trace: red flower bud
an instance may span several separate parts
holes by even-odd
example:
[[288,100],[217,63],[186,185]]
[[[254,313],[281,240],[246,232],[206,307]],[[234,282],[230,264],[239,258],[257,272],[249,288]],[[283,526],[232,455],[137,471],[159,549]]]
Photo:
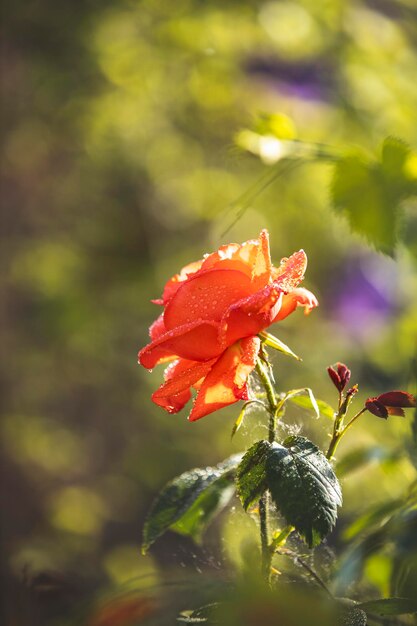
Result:
[[333,383],[340,393],[342,392],[348,383],[351,376],[351,372],[345,364],[337,362],[334,366],[330,366],[326,369]]
[[358,384],[356,384],[348,390],[346,394],[346,397],[353,397],[358,391]]
[[416,401],[413,395],[402,391],[390,391],[373,398],[368,398],[364,406],[373,414],[383,419],[387,419],[389,415],[405,416],[403,408],[411,408],[416,406]]

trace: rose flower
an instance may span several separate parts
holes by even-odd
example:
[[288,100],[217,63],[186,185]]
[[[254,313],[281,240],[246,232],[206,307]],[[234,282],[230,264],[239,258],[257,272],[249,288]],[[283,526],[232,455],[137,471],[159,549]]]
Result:
[[152,397],[153,401],[171,413],[179,412],[191,398],[191,387],[199,391],[188,419],[193,421],[241,399],[247,399],[247,379],[255,366],[260,346],[259,333],[289,315],[300,305],[308,312],[318,305],[316,297],[306,289],[297,287],[303,278],[308,259],[302,250],[282,260],[278,268],[272,266],[270,258],[268,232],[264,229],[258,238],[241,244],[231,244],[220,247],[217,251],[185,267],[167,282],[161,299],[153,302],[164,307],[164,311],[150,328],[151,342],[139,352],[139,363],[149,369],[160,363],[171,362],[165,370],[165,381]]

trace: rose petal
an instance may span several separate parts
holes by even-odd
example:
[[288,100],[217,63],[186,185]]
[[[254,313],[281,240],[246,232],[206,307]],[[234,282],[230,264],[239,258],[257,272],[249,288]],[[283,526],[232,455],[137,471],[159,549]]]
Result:
[[222,246],[215,252],[207,256],[202,265],[202,270],[217,269],[235,269],[243,272],[250,278],[255,261],[259,244],[259,240],[250,240],[241,244],[234,243]]
[[259,237],[259,245],[257,248],[257,252],[255,261],[253,265],[252,274],[252,281],[258,289],[270,283],[272,266],[270,256],[268,231],[262,230]]
[[250,240],[242,244],[233,243],[222,246],[215,252],[206,256],[204,259],[191,263],[184,267],[179,274],[174,275],[166,284],[164,290],[163,299],[153,300],[157,304],[166,304],[175,294],[179,286],[191,276],[201,271],[206,271],[210,269],[235,269],[251,276],[253,267],[256,263],[259,247],[265,249],[265,241],[268,237],[267,231],[262,231],[259,240]]
[[215,269],[199,273],[181,285],[166,307],[164,315],[165,326],[169,331],[179,326],[199,320],[206,320],[219,321],[226,310],[234,303],[252,293],[254,289],[249,277],[240,271],[232,270]]
[[205,257],[202,264],[202,271],[206,271],[212,269],[224,268],[229,269],[238,269],[241,271],[246,271],[244,267],[248,263],[237,263],[235,267],[232,262],[239,261],[238,255],[240,250],[245,244],[231,243],[220,247],[217,251],[210,254]]
[[245,273],[251,280],[254,284],[256,289],[263,287],[270,281],[272,268],[269,249],[269,238],[267,230],[262,230],[258,239],[246,241],[242,244],[230,244],[220,247],[218,251],[209,255],[203,262],[201,270],[203,271],[211,269],[233,269]]
[[166,382],[152,395],[152,400],[158,405],[164,408],[170,413],[175,413],[181,410],[191,397],[190,387],[205,376],[209,371],[215,361],[213,360],[205,362],[195,362],[184,359],[179,359],[166,368],[164,376]]
[[159,304],[160,303],[166,304],[175,294],[177,290],[181,285],[185,281],[191,276],[197,272],[201,267],[203,260],[198,260],[200,261],[193,262],[185,266],[179,273],[175,275],[166,283],[163,294],[162,300],[155,300],[154,302]]
[[387,407],[396,407],[411,408],[416,406],[416,401],[413,395],[403,391],[391,391],[378,395],[377,400]]
[[307,257],[304,251],[301,250],[291,255],[289,258],[285,258],[281,260],[280,268],[274,269],[273,276],[274,281],[277,281],[283,291],[289,292],[297,286],[303,280],[305,271],[307,266]]
[[264,329],[271,325],[281,306],[282,292],[273,284],[266,287],[232,305],[222,319],[220,340],[228,345],[244,337],[255,336]]
[[164,334],[167,332],[164,321],[164,317],[163,313],[162,313],[149,328],[149,332],[150,338],[154,341],[158,339]]
[[207,375],[198,394],[189,417],[189,421],[195,421],[212,412],[234,403],[243,398],[247,398],[247,378],[255,366],[261,340],[257,337],[251,337],[240,341],[229,347],[217,361]]
[[[168,332],[165,326],[163,312],[149,328],[149,334],[153,342],[157,341],[162,336]],[[161,352],[157,363],[162,363],[171,361],[178,356],[170,350],[166,350],[164,354]]]
[[140,364],[149,369],[151,369],[156,365],[169,359],[180,357],[194,361],[206,361],[220,355],[224,349],[219,340],[219,331],[220,325],[214,322],[208,321],[204,322],[199,321],[181,326],[167,332],[156,340],[146,346],[139,352],[138,359]]
[[306,289],[302,288],[296,288],[289,293],[283,296],[282,305],[276,317],[273,321],[276,322],[280,321],[285,318],[295,310],[299,306],[303,306],[305,310],[305,314],[309,314],[312,309],[318,306],[318,302],[313,293]]

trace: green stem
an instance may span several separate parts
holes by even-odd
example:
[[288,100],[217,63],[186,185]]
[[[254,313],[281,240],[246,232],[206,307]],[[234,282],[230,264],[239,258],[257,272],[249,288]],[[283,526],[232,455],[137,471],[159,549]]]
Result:
[[352,425],[352,424],[368,409],[364,408],[360,411],[343,427],[343,416],[338,415],[336,416],[334,428],[332,437],[326,456],[329,461],[333,458],[338,445],[341,439]]
[[278,535],[273,538],[270,544],[270,549],[272,553],[274,552],[285,543],[287,539],[293,531],[295,527],[291,525],[287,525]]
[[275,393],[268,373],[265,367],[259,359],[256,364],[256,370],[260,379],[265,390],[269,406],[269,411],[270,415],[268,431],[268,440],[271,444],[275,439],[276,424],[277,418],[277,402]]
[[346,432],[352,425],[363,413],[367,411],[367,408],[365,407],[355,415],[346,425],[343,429],[342,434],[343,436]]
[[[265,492],[259,501],[260,533],[262,561],[262,576],[269,586],[271,580],[271,565],[273,553],[269,543],[269,493]],[[256,370],[266,393],[269,408],[268,442],[273,443],[275,439],[277,415],[277,401],[275,392],[267,369],[259,358],[256,364]]]
[[269,547],[269,496],[268,492],[265,492],[259,501],[260,536],[261,540],[261,549],[262,561],[261,568],[262,576],[267,583],[270,583],[271,558]]
[[326,456],[327,459],[330,460],[333,458],[337,447],[340,441],[342,435],[341,432],[335,429],[332,436]]

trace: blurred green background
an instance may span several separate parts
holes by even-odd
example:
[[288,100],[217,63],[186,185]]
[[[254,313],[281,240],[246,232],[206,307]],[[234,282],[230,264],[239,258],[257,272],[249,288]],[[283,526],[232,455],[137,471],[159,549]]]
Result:
[[[184,414],[170,416],[151,403],[150,395],[162,379],[162,368],[149,373],[136,365],[136,351],[148,341],[147,330],[159,311],[149,300],[159,296],[165,281],[182,266],[225,243],[256,237],[262,228],[269,228],[274,263],[303,247],[310,258],[305,286],[317,294],[321,306],[307,319],[298,312],[272,331],[304,358],[302,365],[274,355],[279,389],[309,386],[326,402],[336,401],[324,368],[335,361],[346,361],[360,385],[359,400],[395,387],[415,391],[412,373],[416,356],[417,302],[415,200],[403,203],[402,241],[393,259],[372,250],[330,206],[331,164],[309,163],[287,172],[256,197],[232,227],[237,207],[232,204],[272,166],[267,154],[261,159],[238,148],[234,139],[243,128],[254,128],[262,115],[284,114],[301,141],[328,144],[339,150],[358,145],[376,159],[385,136],[396,135],[417,147],[417,10],[414,0],[343,0],[207,1],[190,0],[96,1],[7,0],[4,11],[3,82],[3,199],[5,218],[2,238],[4,323],[2,327],[3,467],[2,536],[5,548],[3,593],[8,624],[37,625],[71,618],[101,592],[137,577],[148,585],[160,583],[167,568],[226,571],[239,560],[243,534],[255,530],[252,520],[244,521],[237,500],[233,511],[224,517],[225,531],[212,530],[205,547],[191,550],[186,539],[167,535],[146,558],[139,555],[141,526],[154,495],[167,480],[191,467],[213,464],[246,447],[263,428],[248,420],[231,444],[230,433],[239,409],[235,406],[190,425]],[[368,464],[343,480],[345,503],[333,543],[343,546],[342,529],[369,507],[400,497],[416,475],[412,460],[412,416],[385,421],[366,415],[341,445],[338,457],[365,447],[398,451],[395,462]],[[311,418],[311,412],[294,409],[290,420],[320,445],[326,445],[330,422]],[[378,596],[388,592],[389,553],[365,572],[365,587]]]

